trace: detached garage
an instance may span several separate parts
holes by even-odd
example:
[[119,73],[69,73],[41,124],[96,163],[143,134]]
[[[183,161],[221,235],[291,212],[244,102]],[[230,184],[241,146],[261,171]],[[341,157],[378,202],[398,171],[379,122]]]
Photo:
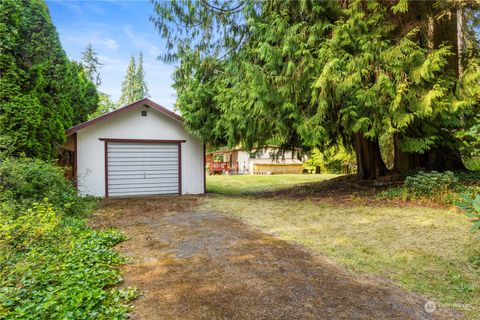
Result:
[[73,169],[78,189],[80,194],[107,197],[119,197],[173,194],[199,194],[205,192],[205,151],[203,142],[185,132],[182,117],[148,99],[144,99],[66,130],[67,141],[63,147],[73,152]]

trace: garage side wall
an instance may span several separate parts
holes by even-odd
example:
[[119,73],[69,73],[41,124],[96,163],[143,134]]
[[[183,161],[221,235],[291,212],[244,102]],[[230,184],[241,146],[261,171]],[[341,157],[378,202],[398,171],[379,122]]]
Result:
[[[180,122],[170,118],[151,108],[142,107],[131,110],[78,131],[77,136],[77,162],[78,190],[81,195],[105,196],[105,156],[104,141],[100,141],[99,138],[123,139],[179,140],[187,140],[181,144],[182,152],[181,156],[182,178],[182,194],[199,194],[204,192],[203,144],[202,142],[186,133]],[[147,111],[147,117],[141,116],[141,110]]]

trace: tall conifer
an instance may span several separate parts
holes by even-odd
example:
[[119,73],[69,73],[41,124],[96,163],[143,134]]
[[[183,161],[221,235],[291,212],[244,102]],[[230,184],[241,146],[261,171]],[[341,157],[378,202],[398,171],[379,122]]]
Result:
[[121,94],[118,104],[122,106],[135,102],[137,100],[136,97],[136,65],[134,56],[131,56],[129,65],[128,65],[125,77],[122,83]]

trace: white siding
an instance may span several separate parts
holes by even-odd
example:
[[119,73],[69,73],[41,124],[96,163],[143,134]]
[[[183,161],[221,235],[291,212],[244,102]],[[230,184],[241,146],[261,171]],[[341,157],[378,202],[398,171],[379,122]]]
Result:
[[240,150],[236,152],[238,152],[238,159],[239,171],[243,174],[248,173],[249,171],[249,161],[250,153],[246,151]]
[[[99,138],[128,139],[187,140],[181,144],[182,188],[182,194],[198,194],[204,192],[203,146],[202,142],[186,133],[182,123],[167,116],[152,108],[141,107],[117,115],[111,118],[77,131],[77,171],[79,192],[84,195],[105,196],[105,174],[104,141],[100,141]],[[141,116],[141,110],[147,110],[148,114],[145,118]]]

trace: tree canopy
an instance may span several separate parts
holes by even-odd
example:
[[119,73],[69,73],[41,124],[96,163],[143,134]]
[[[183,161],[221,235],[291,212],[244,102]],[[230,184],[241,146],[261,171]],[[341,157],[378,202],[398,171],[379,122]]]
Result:
[[419,166],[440,170],[461,167],[458,133],[471,125],[480,109],[478,95],[480,69],[478,55],[470,48],[478,47],[479,40],[474,25],[479,5],[473,1],[456,2],[378,1],[242,1],[237,2],[207,1],[195,2],[185,1],[155,2],[155,15],[152,19],[160,33],[167,39],[168,51],[162,58],[166,61],[179,61],[173,80],[177,93],[177,104],[191,133],[215,145],[242,145],[248,148],[273,141],[285,147],[324,148],[339,142],[355,150],[360,175],[365,178],[374,178],[386,172],[378,143],[380,136],[389,135],[395,143],[395,169],[401,173]]
[[47,7],[44,2],[39,0],[25,1],[4,0],[0,2],[0,44],[1,48],[0,61],[0,153],[16,156],[22,155],[44,159],[50,159],[55,155],[57,147],[65,140],[64,130],[76,123],[87,120],[87,114],[97,109],[98,97],[95,85],[88,79],[78,63],[69,61],[61,45],[55,28],[51,21]]
[[127,68],[124,81],[122,82],[121,95],[119,99],[118,104],[121,106],[129,104],[147,97],[149,97],[147,85],[145,79],[145,72],[143,66],[143,55],[140,51],[138,65],[137,64],[134,56],[131,56],[130,62]]
[[81,62],[87,76],[97,87],[101,85],[100,70],[102,64],[99,60],[98,55],[94,50],[90,43],[82,53]]

